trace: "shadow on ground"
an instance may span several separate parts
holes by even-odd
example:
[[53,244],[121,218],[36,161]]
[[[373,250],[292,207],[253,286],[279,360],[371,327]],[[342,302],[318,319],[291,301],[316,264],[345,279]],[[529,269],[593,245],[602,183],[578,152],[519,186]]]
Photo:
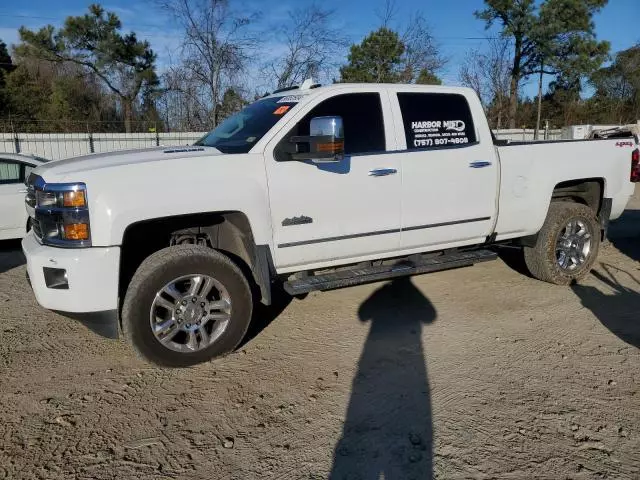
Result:
[[[640,349],[640,279],[631,266],[625,270],[603,263],[601,269],[592,271],[593,276],[597,278],[603,287],[610,289],[613,293],[607,294],[602,292],[599,288],[582,285],[576,285],[571,288],[580,299],[583,306],[591,310],[603,325],[625,342]],[[627,210],[619,219],[611,223],[608,234],[608,238],[614,247],[630,259],[636,262],[640,261],[640,210]],[[634,288],[627,287],[621,283],[622,279],[626,280],[625,284],[633,284]]]
[[[625,211],[621,217],[610,224],[607,237],[613,246],[632,260],[636,261],[640,261],[640,210],[635,210],[631,209]],[[498,247],[496,251],[503,262],[514,271],[532,278],[525,263],[522,248],[508,245]]]
[[496,248],[499,258],[510,268],[520,274],[528,277],[533,278],[526,265],[523,251],[521,247],[509,246],[504,245]]
[[436,310],[429,300],[412,284],[408,277],[396,280],[378,289],[360,306],[358,314],[361,321],[372,323],[363,349],[353,383],[342,436],[335,449],[332,471],[329,478],[333,480],[350,479],[432,479],[432,466],[433,432],[430,393],[425,357],[421,339],[422,327],[436,320]]
[[92,312],[77,313],[71,312],[63,312],[54,310],[54,312],[66,318],[76,321],[94,333],[105,338],[112,339],[119,339],[119,321],[116,311]]
[[19,266],[24,265],[26,261],[21,249],[20,240],[5,240],[0,242],[0,274]]
[[248,343],[256,337],[276,319],[286,308],[292,302],[292,297],[287,294],[281,289],[275,287],[272,291],[272,305],[266,306],[258,302],[254,307],[251,323],[243,340],[237,349],[241,349]]
[[636,290],[623,286],[618,279],[622,276],[629,278],[640,288],[640,281],[631,273],[608,264],[601,264],[604,274],[594,270],[592,274],[605,286],[610,288],[613,292],[612,294],[603,293],[599,288],[585,285],[575,285],[571,287],[574,292],[580,299],[584,307],[589,309],[604,326],[626,343],[640,349],[640,293]]
[[640,210],[626,210],[619,219],[611,223],[609,228],[608,237],[611,242],[618,250],[626,255],[631,259],[635,261],[640,261]]

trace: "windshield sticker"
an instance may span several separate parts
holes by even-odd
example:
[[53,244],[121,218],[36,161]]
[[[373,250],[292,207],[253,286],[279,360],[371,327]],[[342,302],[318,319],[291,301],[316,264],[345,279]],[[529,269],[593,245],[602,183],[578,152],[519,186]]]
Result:
[[250,136],[252,137],[249,137],[245,140],[249,143],[251,143],[255,142],[256,138],[255,136]]
[[284,105],[279,107],[272,113],[275,115],[282,115],[287,112],[290,108],[290,106],[288,105]]
[[465,131],[466,127],[465,121],[460,120],[448,120],[444,121],[411,121],[411,128],[413,135],[413,148],[450,145],[457,145],[470,143]]
[[279,103],[296,103],[300,101],[303,97],[302,95],[291,95],[287,96],[284,96],[276,102]]

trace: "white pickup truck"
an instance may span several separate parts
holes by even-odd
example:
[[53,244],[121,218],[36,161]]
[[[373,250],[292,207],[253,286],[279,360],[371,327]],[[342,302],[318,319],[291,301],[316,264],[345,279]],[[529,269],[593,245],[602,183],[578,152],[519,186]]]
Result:
[[411,85],[339,84],[324,87],[307,83],[301,87],[278,92],[254,102],[190,147],[155,148],[67,159],[40,166],[29,176],[26,203],[34,228],[22,241],[31,284],[40,305],[62,312],[106,312],[120,321],[123,333],[141,355],[158,365],[187,366],[231,351],[242,341],[251,320],[254,302],[270,303],[274,287],[282,286],[290,295],[469,265],[496,257],[491,246],[504,243],[521,246],[533,277],[564,286],[585,276],[594,262],[609,221],[621,215],[640,175],[638,138],[523,143],[495,141],[477,97],[470,89]]

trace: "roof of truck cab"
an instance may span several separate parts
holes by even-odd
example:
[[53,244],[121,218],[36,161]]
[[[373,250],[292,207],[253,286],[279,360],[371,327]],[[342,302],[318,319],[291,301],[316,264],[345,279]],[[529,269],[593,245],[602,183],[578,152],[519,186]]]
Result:
[[414,91],[440,93],[469,93],[476,94],[473,89],[466,87],[414,84],[373,83],[333,83],[335,84],[323,85],[317,87],[304,89],[296,88],[289,89],[271,94],[266,97],[304,96],[329,91],[345,89],[345,88],[354,89],[370,90],[372,87],[379,88],[388,89],[396,91]]

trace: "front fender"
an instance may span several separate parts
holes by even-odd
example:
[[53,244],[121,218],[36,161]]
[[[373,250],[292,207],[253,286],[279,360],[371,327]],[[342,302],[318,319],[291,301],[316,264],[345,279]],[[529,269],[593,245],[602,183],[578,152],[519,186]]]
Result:
[[89,199],[92,242],[93,246],[110,246],[122,244],[124,233],[128,226],[143,221],[166,217],[225,211],[240,211],[247,217],[257,244],[272,245],[271,221],[266,180],[261,155],[221,155],[214,159],[205,157],[123,166],[86,173],[87,194]]

